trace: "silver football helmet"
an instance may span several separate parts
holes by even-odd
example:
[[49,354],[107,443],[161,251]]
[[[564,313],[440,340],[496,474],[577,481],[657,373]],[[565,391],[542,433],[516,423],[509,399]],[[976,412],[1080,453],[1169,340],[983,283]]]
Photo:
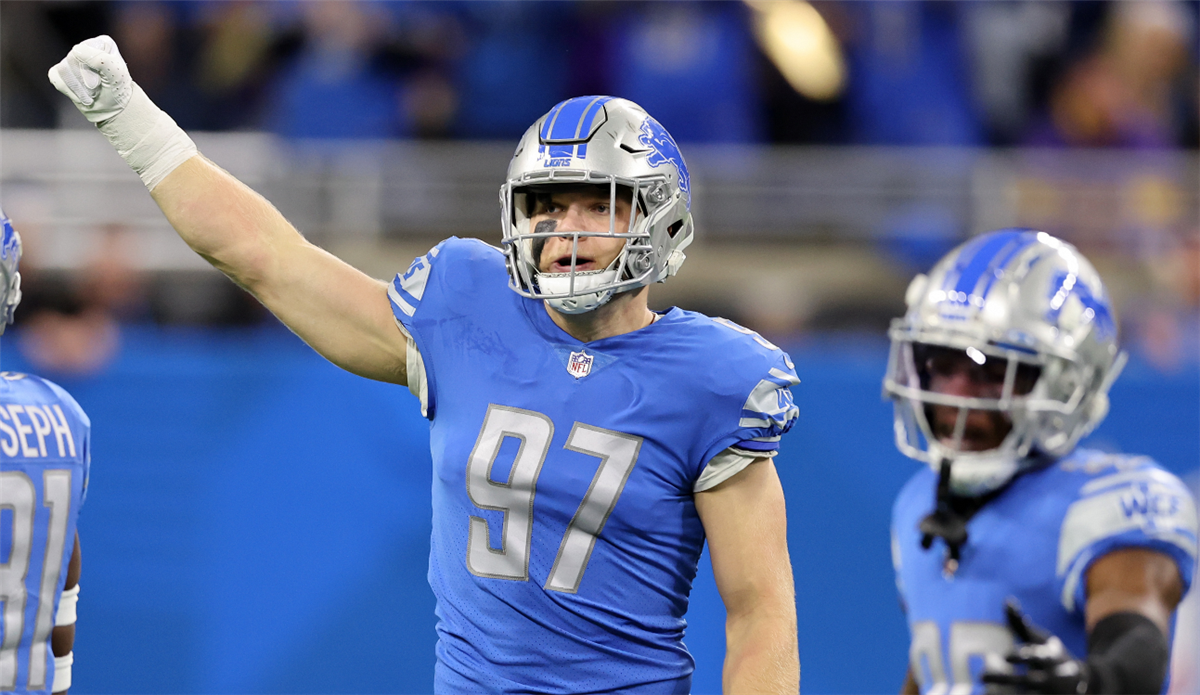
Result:
[[[562,101],[530,127],[519,142],[500,193],[503,235],[511,288],[523,296],[542,299],[563,313],[578,314],[597,309],[618,293],[660,281],[677,272],[685,257],[683,251],[692,241],[693,225],[690,210],[690,184],[686,165],[672,136],[639,106],[627,100],[604,96],[587,96]],[[600,184],[607,187],[614,206],[618,196],[630,195],[631,212],[628,228],[616,229],[616,215],[611,215],[608,232],[561,231],[551,226],[530,229],[535,195],[546,190],[546,186]],[[578,272],[575,261],[580,237],[612,235],[626,240],[622,252],[607,268]],[[537,263],[547,237],[570,237],[574,244],[569,272],[541,272]]]
[[[951,461],[950,484],[955,494],[975,496],[1000,488],[1022,470],[1035,464],[1037,454],[1065,456],[1108,412],[1108,391],[1127,358],[1118,348],[1116,322],[1105,287],[1092,265],[1071,245],[1043,232],[1025,229],[1005,229],[976,236],[942,258],[927,275],[918,275],[907,288],[905,317],[893,321],[890,331],[891,349],[883,394],[893,400],[896,446],[907,456],[926,462],[937,472],[943,460]],[[930,350],[958,350],[982,369],[986,365],[1003,385],[996,398],[965,397],[930,390]],[[964,427],[969,410],[1001,411],[1013,424],[1000,446],[986,451],[966,451],[962,448]],[[933,405],[958,408],[953,436],[936,436],[930,421]]]
[[0,268],[0,335],[4,332],[7,325],[13,322],[14,312],[21,299],[20,275],[18,267],[22,251],[20,237],[4,212],[0,208]]

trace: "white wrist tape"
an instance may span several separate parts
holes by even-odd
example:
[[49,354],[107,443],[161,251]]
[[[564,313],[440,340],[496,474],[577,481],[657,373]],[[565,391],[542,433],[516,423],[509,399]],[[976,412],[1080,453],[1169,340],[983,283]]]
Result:
[[181,164],[197,154],[197,149],[193,141],[174,121],[170,116],[156,106],[135,82],[132,87],[132,94],[127,106],[115,116],[97,124],[100,131],[104,134],[120,155],[141,178],[147,189],[152,191],[165,177]]
[[78,600],[79,590],[78,584],[70,589],[63,590],[60,598],[55,620],[55,626],[62,626],[74,624],[77,619],[76,609]]
[[54,693],[65,691],[70,688],[72,679],[73,651],[63,656],[57,656],[54,658],[55,666],[51,692]]

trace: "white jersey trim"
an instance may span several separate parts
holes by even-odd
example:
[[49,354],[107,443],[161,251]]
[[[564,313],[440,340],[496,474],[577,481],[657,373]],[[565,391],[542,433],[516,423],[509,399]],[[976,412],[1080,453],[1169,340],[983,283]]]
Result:
[[777,451],[752,452],[734,447],[730,447],[715,456],[708,462],[693,486],[693,492],[701,492],[711,489],[740,472],[754,462],[764,458],[771,458],[776,455]]
[[1071,504],[1067,511],[1060,532],[1056,575],[1065,578],[1061,596],[1062,606],[1073,613],[1076,609],[1076,596],[1085,571],[1096,557],[1095,544],[1130,531],[1139,531],[1149,538],[1176,546],[1195,559],[1197,553],[1196,542],[1198,526],[1195,504],[1190,495],[1174,476],[1157,469],[1118,473],[1091,481],[1081,489],[1081,494],[1094,493]]
[[404,299],[396,290],[393,283],[388,285],[388,294],[393,303],[404,312],[407,316],[412,317],[415,312],[415,308]]
[[743,406],[744,411],[767,416],[767,417],[742,417],[739,422],[739,427],[770,427],[773,422],[766,418],[783,415],[787,419],[792,419],[798,415],[798,408],[793,404],[788,407],[780,407],[777,392],[799,384],[800,380],[796,377],[776,368],[770,368],[769,375],[778,381],[766,379],[761,380],[752,391]]

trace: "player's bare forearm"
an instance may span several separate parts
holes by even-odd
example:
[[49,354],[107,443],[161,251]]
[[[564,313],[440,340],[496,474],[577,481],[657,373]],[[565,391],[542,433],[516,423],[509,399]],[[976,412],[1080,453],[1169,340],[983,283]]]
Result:
[[794,601],[779,600],[774,602],[764,601],[752,613],[728,614],[726,623],[727,645],[723,674],[723,690],[726,695],[738,695],[748,693],[797,694],[800,678]]
[[904,682],[900,691],[900,695],[919,695],[920,690],[912,671],[911,667],[907,670]]
[[199,154],[180,165],[152,190],[152,196],[177,232],[192,249],[255,296],[285,324],[328,360],[356,374],[383,381],[404,383],[406,378],[406,339],[395,324],[388,301],[386,283],[369,277],[307,241],[267,200]]
[[711,490],[695,494],[696,507],[706,531],[716,581],[727,611],[726,634],[727,643],[723,682],[725,693],[797,693],[799,686],[799,665],[793,576],[786,541],[786,515],[782,489],[773,463],[767,458],[751,465]]
[[1155,623],[1164,634],[1168,634],[1172,615],[1183,595],[1183,585],[1176,563],[1165,554],[1143,548],[1125,548],[1108,553],[1094,561],[1087,574],[1087,600],[1085,610],[1086,623],[1089,631],[1104,618],[1120,612],[1131,612],[1143,615]]
[[150,193],[183,240],[195,251],[240,285],[252,291],[268,279],[273,261],[271,250],[303,242],[303,238],[268,201],[201,155],[195,155],[172,172]]

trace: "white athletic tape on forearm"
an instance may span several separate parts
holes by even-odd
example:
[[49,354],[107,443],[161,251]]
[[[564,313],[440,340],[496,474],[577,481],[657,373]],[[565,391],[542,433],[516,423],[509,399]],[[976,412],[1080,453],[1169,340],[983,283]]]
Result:
[[156,106],[136,83],[132,87],[132,95],[127,106],[116,116],[96,124],[121,156],[141,178],[147,189],[152,191],[168,175],[184,162],[197,154],[197,149],[193,141],[174,121],[170,116]]
[[74,624],[77,618],[77,614],[76,610],[79,592],[79,586],[78,584],[70,589],[65,589],[60,596],[58,607],[55,620],[55,626],[62,626]]

